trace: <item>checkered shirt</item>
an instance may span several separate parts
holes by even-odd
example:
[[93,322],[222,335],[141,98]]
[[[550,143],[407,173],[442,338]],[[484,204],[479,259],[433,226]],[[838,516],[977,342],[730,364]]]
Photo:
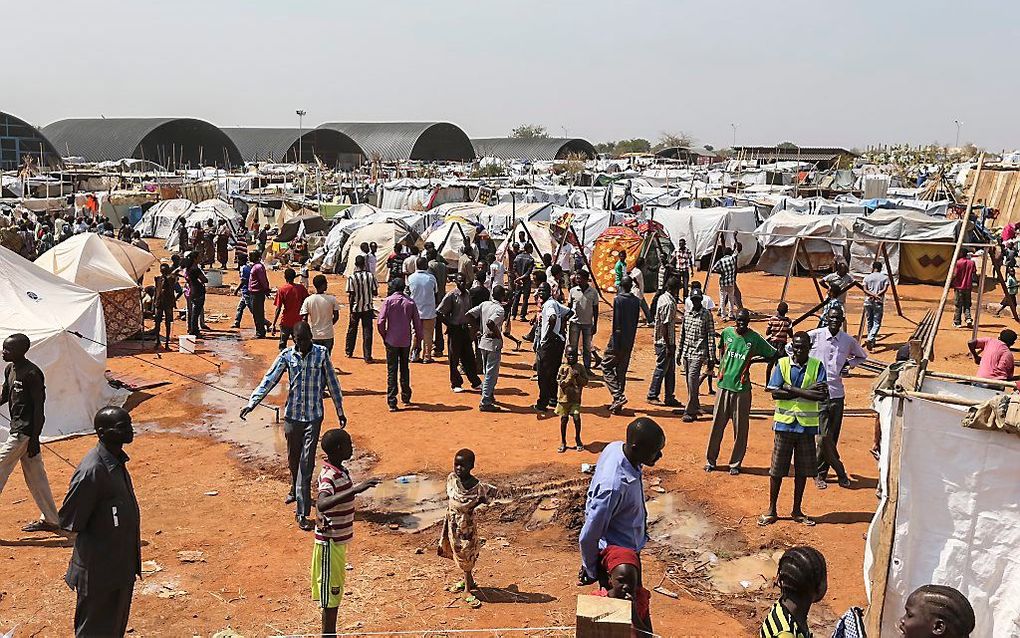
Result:
[[689,311],[685,313],[682,326],[681,341],[681,358],[686,359],[695,359],[700,358],[705,361],[714,361],[716,357],[716,340],[714,336],[714,320],[711,311],[703,308],[699,311]]
[[328,385],[338,416],[343,415],[342,398],[342,391],[328,352],[324,346],[314,345],[308,355],[302,355],[291,346],[281,351],[274,363],[250,398],[248,406],[253,407],[259,404],[281,379],[285,369],[288,373],[289,383],[288,394],[285,409],[285,419],[290,421],[307,422],[319,421],[323,418],[324,410],[323,398],[324,388]]
[[679,272],[693,272],[693,255],[691,251],[686,248],[682,250],[678,249],[675,252],[676,263]]
[[718,260],[715,265],[712,271],[719,273],[719,285],[725,287],[730,286],[734,286],[736,282],[737,264],[735,255],[729,255]]

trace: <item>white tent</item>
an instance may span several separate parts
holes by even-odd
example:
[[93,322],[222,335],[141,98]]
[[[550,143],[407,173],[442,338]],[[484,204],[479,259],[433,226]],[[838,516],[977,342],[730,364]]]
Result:
[[463,248],[468,242],[473,241],[477,231],[475,225],[462,218],[450,216],[427,236],[425,242],[432,242],[441,256],[449,261],[456,261],[461,253]]
[[144,237],[165,239],[169,238],[178,219],[190,213],[195,207],[194,203],[186,199],[171,199],[158,202],[146,211],[134,228]]
[[[41,368],[46,378],[46,394],[44,438],[92,430],[92,418],[98,409],[112,402],[116,394],[105,379],[107,339],[103,311],[99,294],[71,283],[0,247],[0,341],[14,333],[25,333],[33,343],[27,357]],[[0,414],[0,436],[7,436],[5,430],[9,429],[9,412],[5,407]],[[80,333],[84,338],[73,335],[72,331]]]
[[323,272],[334,273],[338,268],[342,269],[341,257],[348,240],[355,231],[371,224],[395,220],[405,224],[413,230],[420,233],[418,229],[421,225],[423,213],[408,213],[404,211],[397,211],[396,215],[389,211],[384,211],[362,204],[354,206],[365,206],[369,208],[356,217],[349,219],[341,219],[335,220],[322,245],[311,257],[312,266],[320,265]]
[[82,233],[65,240],[37,258],[35,263],[46,270],[80,286],[98,292],[137,287],[138,281],[157,259],[150,253],[124,242],[94,233]]
[[[733,246],[737,240],[742,244],[742,250],[738,257],[738,267],[745,267],[753,261],[758,249],[758,241],[754,233],[757,223],[757,215],[754,207],[715,207],[713,208],[654,208],[648,211],[648,218],[662,225],[674,246],[683,238],[696,259],[711,255],[717,242],[717,237],[723,237],[727,246]],[[719,232],[728,230],[737,232]]]
[[[773,215],[763,222],[754,232],[763,248],[758,264],[761,269],[779,276],[784,276],[789,272],[790,262],[796,255],[800,268],[818,270],[831,268],[836,256],[842,255],[853,224],[858,215],[808,215],[790,211],[783,211]],[[800,236],[800,248],[796,245]]]
[[[948,253],[959,232],[960,220],[948,220],[907,209],[879,209],[870,215],[857,217],[853,222],[850,268],[852,274],[861,278],[871,272],[873,263],[877,260],[882,261],[882,256],[878,251],[882,243],[888,256],[891,272],[886,273],[898,279],[901,271],[901,261],[909,261],[907,276],[914,275],[916,261],[933,261],[934,255]],[[949,258],[942,257],[942,267],[936,267],[935,277],[922,275],[921,280],[944,280],[949,267]],[[905,240],[942,243],[943,247],[921,244],[883,243],[897,240]],[[931,252],[927,260],[922,257]],[[932,264],[928,264],[928,269],[932,269]]]
[[233,236],[238,236],[244,228],[244,219],[230,204],[218,199],[210,199],[201,202],[183,216],[177,219],[167,239],[165,248],[170,251],[176,251],[178,247],[177,227],[183,223],[189,230],[197,224],[201,224],[204,230],[207,220],[212,220],[217,228],[221,219],[226,220]]
[[352,247],[357,247],[363,242],[369,243],[374,242],[378,245],[378,260],[376,274],[378,282],[384,282],[388,280],[387,258],[393,251],[395,246],[409,236],[414,238],[419,247],[422,243],[420,237],[404,223],[395,219],[388,221],[373,223],[362,227],[353,232],[342,247],[340,263],[344,265],[343,275],[350,276],[355,270],[355,260],[350,257]]
[[498,247],[495,256],[496,260],[506,264],[508,251],[511,243],[519,240],[519,233],[525,233],[525,244],[533,245],[538,250],[531,253],[537,262],[541,261],[541,256],[547,253],[551,255],[555,255],[557,243],[552,236],[548,222],[526,222],[522,219],[518,219],[506,238]]

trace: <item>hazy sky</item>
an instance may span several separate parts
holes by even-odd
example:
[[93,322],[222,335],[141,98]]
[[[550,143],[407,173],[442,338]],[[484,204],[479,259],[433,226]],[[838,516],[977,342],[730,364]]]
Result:
[[641,136],[654,140],[664,131],[688,131],[701,143],[729,146],[735,122],[738,144],[773,144],[787,139],[800,144],[860,146],[878,142],[955,142],[955,118],[963,122],[961,140],[997,149],[1018,147],[1020,1],[953,0],[735,1],[515,0],[511,2],[426,0],[355,2],[316,0],[140,0],[3,2],[0,11],[7,26],[0,44],[0,108],[41,126],[65,117],[192,116],[223,126],[297,126],[296,108],[306,109],[305,126],[332,121],[443,120],[457,123],[473,137],[506,135],[517,123],[543,123],[553,135],[581,136],[593,141]]

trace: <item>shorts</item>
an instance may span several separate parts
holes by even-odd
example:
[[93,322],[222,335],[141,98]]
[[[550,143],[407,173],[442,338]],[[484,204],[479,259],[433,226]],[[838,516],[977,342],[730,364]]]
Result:
[[799,477],[807,477],[814,476],[817,472],[816,448],[814,432],[814,427],[803,433],[775,431],[774,445],[769,476],[779,478],[787,477],[792,459],[794,462],[794,476]]
[[555,414],[562,416],[568,416],[572,415],[576,416],[580,416],[581,412],[581,407],[580,403],[560,403],[558,402],[555,408]]
[[346,569],[346,543],[339,543],[332,541],[315,540],[311,565],[311,587],[313,600],[319,603],[321,609],[338,608],[342,598],[345,581]]

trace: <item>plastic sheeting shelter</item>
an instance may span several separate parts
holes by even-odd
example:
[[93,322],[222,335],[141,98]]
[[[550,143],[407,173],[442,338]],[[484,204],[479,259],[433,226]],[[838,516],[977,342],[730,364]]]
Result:
[[448,261],[456,261],[461,254],[464,247],[474,240],[477,231],[475,225],[462,218],[454,217],[449,217],[426,237],[426,242],[432,242],[441,256]]
[[[92,420],[97,410],[110,403],[116,394],[105,379],[107,337],[102,306],[99,294],[69,282],[18,256],[4,248],[0,248],[0,341],[15,333],[25,333],[33,343],[28,356],[45,374],[47,396],[43,437],[51,437],[93,430]],[[9,409],[0,407],[0,435],[5,437],[9,428]],[[88,338],[83,339],[73,335],[71,331],[78,332]]]
[[[883,496],[868,531],[864,563],[864,579],[873,613],[881,613],[881,636],[898,635],[896,627],[907,597],[915,588],[929,583],[944,584],[958,589],[973,606],[977,623],[971,638],[996,638],[1016,635],[1020,624],[1020,568],[1015,555],[1020,542],[1020,483],[1015,470],[1020,453],[1020,437],[1006,432],[969,429],[960,426],[968,408],[916,398],[905,400],[890,397],[876,399],[882,433],[879,483]],[[994,397],[997,392],[928,378],[920,389],[925,392],[981,401]],[[900,432],[898,464],[892,459],[893,434]],[[890,500],[893,476],[897,477],[895,510]],[[881,548],[881,538],[892,540],[887,558]],[[895,416],[902,408],[902,421]]]
[[796,258],[799,268],[815,271],[831,269],[837,256],[842,256],[854,222],[858,215],[807,215],[789,211],[773,214],[753,232],[763,249],[758,262],[759,268],[774,275],[785,276],[789,271],[791,259]]
[[135,228],[143,237],[165,239],[169,238],[178,219],[189,214],[196,204],[187,199],[170,199],[158,202],[147,210],[142,216]]
[[108,344],[130,338],[143,329],[143,313],[138,282],[156,259],[152,254],[119,240],[91,233],[84,233],[72,237],[51,249],[36,259],[35,263],[45,270],[82,287],[99,293],[103,308]]
[[498,247],[495,256],[498,261],[509,267],[507,260],[508,251],[511,243],[520,241],[518,236],[525,232],[525,242],[534,246],[532,255],[539,263],[542,255],[546,253],[551,255],[555,254],[557,243],[550,230],[548,222],[534,222],[518,219],[514,226],[510,229],[506,238]]
[[305,214],[291,218],[281,226],[280,232],[276,238],[277,242],[289,242],[299,236],[305,236],[316,233],[324,233],[329,229],[330,225],[319,213],[307,212]]
[[418,234],[412,230],[404,223],[397,220],[373,223],[362,227],[353,232],[343,246],[340,261],[343,265],[343,274],[348,277],[355,272],[355,260],[351,254],[352,247],[358,247],[363,242],[369,243],[374,242],[378,245],[378,259],[376,271],[376,277],[379,282],[388,281],[387,259],[397,245],[405,239],[410,237],[420,247],[423,243]]
[[904,209],[878,210],[869,216],[856,218],[853,225],[850,269],[853,274],[861,277],[871,272],[873,262],[883,260],[878,251],[882,241],[910,240],[936,243],[912,244],[885,243],[885,251],[888,255],[891,269],[890,276],[925,283],[940,284],[944,282],[949,271],[956,240],[960,227],[960,220],[947,220]]
[[177,219],[167,239],[165,248],[170,251],[175,251],[179,248],[177,228],[180,224],[184,224],[190,231],[197,224],[201,224],[204,230],[207,221],[212,220],[217,228],[220,220],[226,220],[233,236],[237,236],[244,230],[244,219],[230,204],[218,199],[210,199],[199,203],[185,215]]
[[[359,229],[372,224],[396,220],[400,223],[404,224],[417,233],[421,235],[422,221],[422,214],[408,214],[403,211],[383,211],[367,205],[354,205],[348,212],[354,209],[355,217],[334,220],[333,225],[327,235],[323,246],[312,255],[311,261],[313,265],[320,264],[323,272],[335,272],[338,267],[343,271],[341,259],[342,255],[346,259],[343,250],[351,236]],[[379,254],[381,259],[385,259],[386,255]],[[360,247],[360,241],[355,245]]]
[[[738,267],[743,268],[752,263],[758,251],[758,242],[754,232],[757,225],[757,215],[754,207],[716,207],[712,208],[656,208],[649,212],[649,218],[662,225],[674,247],[678,244],[679,239],[683,238],[697,260],[711,255],[717,242],[717,237],[722,237],[726,245],[732,247],[737,240],[742,244],[742,250],[738,257]],[[734,232],[719,233],[726,230],[738,231]]]

